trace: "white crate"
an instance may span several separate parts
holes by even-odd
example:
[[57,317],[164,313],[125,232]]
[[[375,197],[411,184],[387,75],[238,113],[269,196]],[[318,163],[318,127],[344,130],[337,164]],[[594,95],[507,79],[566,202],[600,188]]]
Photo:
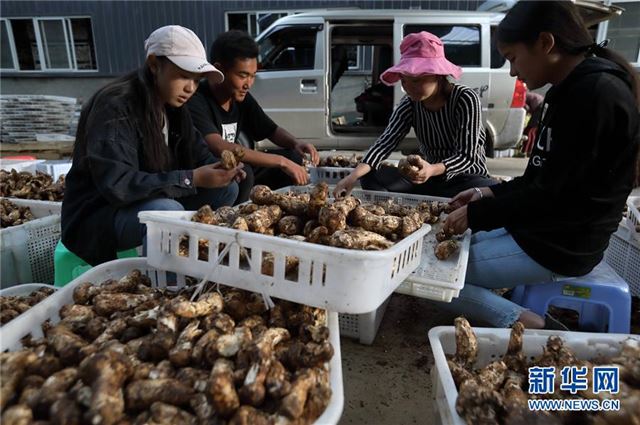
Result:
[[309,167],[310,179],[310,183],[314,184],[322,182],[326,182],[327,184],[334,185],[336,184],[345,177],[349,175],[354,169],[349,167]]
[[[363,251],[332,247],[198,223],[189,221],[195,212],[167,212],[149,211],[139,213],[140,222],[147,224],[147,253],[150,265],[214,281],[239,288],[342,313],[360,314],[376,310],[420,263],[423,238],[432,228],[426,225],[390,248],[380,251]],[[261,273],[262,257],[267,251],[274,255],[274,277]],[[285,276],[285,256],[297,257],[299,261],[297,276]],[[208,261],[198,259],[197,240],[208,241],[209,250]],[[220,244],[231,244],[231,248],[223,263],[215,266]],[[189,256],[180,256],[178,250],[180,238],[184,235],[189,236]],[[246,249],[250,262],[240,260],[241,249]]]
[[[44,284],[30,283],[25,284],[21,284],[0,290],[0,296],[6,296],[4,297],[15,296],[27,296],[33,292],[39,289],[44,287],[49,288],[54,290],[54,293],[58,288],[52,285]],[[23,314],[27,313],[25,312],[13,319],[14,321]]]
[[620,225],[617,231],[610,237],[609,246],[605,252],[604,257],[605,261],[614,269],[616,273],[628,283],[631,294],[640,297],[640,241],[634,237],[633,233],[626,225]]
[[14,169],[18,172],[29,172],[35,175],[37,164],[44,162],[46,160],[33,160],[11,159],[0,159],[0,169],[8,171]]
[[[331,167],[321,166],[315,167],[311,166],[308,168],[310,175],[310,184],[316,184],[321,182],[325,182],[330,185],[334,185],[336,184],[345,177],[349,175],[355,168],[349,167]],[[399,160],[386,160],[382,162],[397,167]],[[361,184],[358,180],[357,185]]]
[[75,137],[69,134],[49,133],[35,133],[36,141],[41,143],[56,142],[75,142]]
[[55,182],[62,175],[66,175],[71,168],[72,164],[72,160],[47,160],[36,165],[36,169],[41,172],[51,175]]
[[[165,272],[148,265],[146,257],[111,261],[95,267],[56,292],[17,318],[6,324],[0,331],[0,352],[17,350],[21,348],[21,339],[29,334],[36,338],[42,337],[41,324],[47,320],[51,320],[55,324],[60,320],[59,311],[63,305],[73,303],[73,292],[76,286],[85,282],[90,282],[97,284],[109,279],[120,279],[132,270],[137,269],[150,277],[154,287],[167,287],[168,280],[173,278]],[[332,396],[329,404],[322,415],[317,419],[316,424],[337,424],[341,416],[344,404],[344,400],[338,318],[336,313],[328,313],[327,324],[330,330],[330,341],[334,349],[334,354],[329,363]],[[185,286],[185,280],[183,275],[175,275],[177,286]]]
[[6,199],[15,204],[22,207],[29,207],[36,218],[40,218],[52,215],[61,214],[62,202],[48,201],[40,200],[36,200],[17,198],[7,197]]
[[5,288],[21,283],[30,283],[34,282],[53,283],[54,279],[54,252],[61,235],[61,216],[55,213],[55,209],[60,207],[52,205],[61,203],[56,203],[7,198],[18,206],[29,206],[36,219],[17,226],[10,227],[0,230],[0,287]]
[[[443,261],[436,258],[434,252],[434,248],[437,243],[435,236],[442,226],[442,221],[432,226],[432,230],[425,236],[422,247],[421,263],[396,290],[396,292],[421,298],[445,302],[450,302],[453,298],[458,297],[460,291],[464,285],[468,261],[471,232],[469,231],[462,235],[459,241],[460,249],[448,259]],[[433,201],[448,202],[449,198],[399,193],[372,191],[353,189],[352,195],[367,202],[381,202],[392,200],[400,204],[414,206],[425,201]],[[286,192],[301,193],[310,191],[312,186],[292,186],[277,190],[280,192]]]
[[[441,230],[443,223],[439,222],[433,225],[433,230],[425,236],[421,264],[398,288],[396,292],[421,298],[444,302],[449,302],[459,296],[460,291],[464,286],[468,261],[471,236],[471,230],[466,231],[459,239],[459,250],[446,260],[440,260],[435,257],[434,248],[438,243],[434,235]],[[437,200],[442,198],[424,197],[430,200]]]
[[340,332],[341,336],[345,336],[358,339],[361,344],[372,345],[390,300],[389,298],[382,303],[378,309],[369,313],[361,314],[339,314]]
[[52,285],[48,284],[29,283],[17,285],[7,288],[0,290],[0,296],[23,296],[28,295],[33,292],[39,289],[44,287],[49,288],[55,290],[60,289]]
[[627,212],[623,220],[631,232],[631,233],[636,239],[636,240],[640,241],[640,196],[630,196],[627,200]]
[[[455,342],[455,326],[442,326],[433,328],[429,332],[429,339],[434,358],[434,366],[431,371],[431,377],[433,382],[434,396],[442,424],[449,425],[464,425],[465,421],[456,412],[455,405],[458,393],[444,354],[454,354],[456,349]],[[599,356],[612,356],[618,353],[623,342],[631,337],[640,341],[640,336],[634,335],[571,332],[548,330],[525,330],[523,341],[523,352],[527,357],[541,355],[549,336],[556,335],[562,338],[566,346],[572,349],[579,359],[589,359]],[[478,340],[478,357],[476,367],[482,367],[493,361],[502,357],[506,352],[511,329],[473,328]]]

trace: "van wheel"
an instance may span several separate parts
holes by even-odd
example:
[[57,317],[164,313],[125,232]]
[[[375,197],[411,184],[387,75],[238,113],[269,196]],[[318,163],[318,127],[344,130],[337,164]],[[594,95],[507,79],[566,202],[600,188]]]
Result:
[[494,158],[495,153],[494,150],[494,144],[493,137],[489,129],[485,129],[486,137],[485,149],[485,153],[486,157],[490,158]]

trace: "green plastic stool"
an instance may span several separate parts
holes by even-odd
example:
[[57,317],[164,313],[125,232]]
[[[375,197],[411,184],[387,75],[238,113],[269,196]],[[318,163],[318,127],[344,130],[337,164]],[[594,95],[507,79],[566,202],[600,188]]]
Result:
[[[92,268],[92,266],[70,251],[65,247],[61,241],[58,241],[54,253],[54,286],[58,287],[62,287]],[[138,257],[137,249],[133,248],[128,250],[120,251],[116,254],[119,259],[126,258]]]

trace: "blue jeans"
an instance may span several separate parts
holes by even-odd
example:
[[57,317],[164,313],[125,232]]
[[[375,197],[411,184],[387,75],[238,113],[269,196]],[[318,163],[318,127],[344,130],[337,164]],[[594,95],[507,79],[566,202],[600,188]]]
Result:
[[198,188],[198,193],[195,195],[176,199],[164,198],[159,198],[140,201],[118,210],[115,217],[114,227],[117,240],[117,250],[122,250],[134,248],[146,244],[146,225],[140,223],[138,217],[139,211],[173,211],[196,210],[208,203],[214,209],[223,206],[232,206],[238,194],[238,183],[232,182],[229,186],[215,189]]
[[524,252],[505,229],[501,228],[488,232],[478,232],[472,236],[465,284],[458,297],[453,299],[451,303],[438,303],[438,305],[457,314],[473,320],[481,320],[497,327],[503,328],[510,327],[526,309],[494,293],[490,289],[511,288],[521,285],[541,284],[567,278],[547,269],[536,262]]

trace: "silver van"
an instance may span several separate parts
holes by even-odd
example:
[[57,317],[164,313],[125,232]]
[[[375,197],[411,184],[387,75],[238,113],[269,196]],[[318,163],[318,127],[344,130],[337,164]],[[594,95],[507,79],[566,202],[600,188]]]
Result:
[[[493,150],[512,148],[520,140],[525,123],[526,86],[509,75],[509,65],[495,48],[494,33],[504,13],[415,10],[380,10],[338,9],[305,12],[280,18],[257,38],[260,52],[258,74],[251,92],[274,121],[300,139],[313,143],[318,149],[367,149],[383,131],[394,108],[404,96],[401,86],[387,87],[379,82],[380,74],[399,60],[399,46],[403,37],[412,32],[427,31],[439,36],[443,41],[447,58],[464,69],[459,82],[476,90],[481,99],[484,125],[487,131],[487,155],[492,156]],[[415,136],[412,131],[399,147],[405,152],[416,148]],[[269,141],[261,141],[258,146],[270,147]]]
[[[526,87],[510,75],[508,63],[492,48],[492,34],[504,15],[499,13],[410,10],[342,10],[307,12],[280,18],[256,39],[260,50],[258,74],[251,92],[274,121],[300,139],[310,142],[320,149],[367,149],[384,130],[393,109],[404,95],[401,86],[388,87],[379,82],[380,74],[399,60],[399,46],[403,37],[411,32],[428,31],[443,39],[447,58],[464,69],[459,82],[476,90],[481,100],[489,150],[512,148],[522,136],[525,118],[524,106]],[[415,135],[411,133],[399,147],[404,150],[416,149]]]

